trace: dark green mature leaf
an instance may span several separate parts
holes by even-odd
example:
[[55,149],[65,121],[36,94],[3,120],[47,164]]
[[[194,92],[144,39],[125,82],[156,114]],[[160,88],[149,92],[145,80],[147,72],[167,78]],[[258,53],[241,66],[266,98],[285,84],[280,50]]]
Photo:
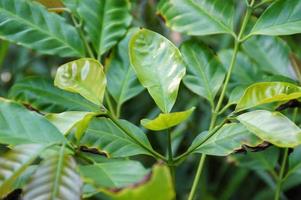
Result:
[[88,101],[79,95],[77,94],[68,92],[55,87],[51,81],[44,78],[36,77],[31,78],[27,78],[16,83],[12,87],[9,92],[9,98],[13,99],[19,102],[24,104],[28,104],[32,107],[38,110],[46,112],[57,112],[57,113],[69,110],[84,111],[94,111],[99,110],[98,106]]
[[134,155],[143,154],[149,155],[149,152],[140,146],[137,142],[138,141],[148,147],[152,148],[146,136],[139,128],[128,122],[124,120],[118,120],[125,128],[134,135],[134,139],[130,137],[123,131],[113,123],[110,119],[104,118],[93,119],[88,128],[86,133],[80,141],[80,145],[90,148],[95,148],[100,152],[104,152],[109,157],[126,157]]
[[289,58],[291,51],[289,47],[284,40],[277,37],[261,36],[256,36],[258,37],[253,37],[245,42],[244,42],[242,46],[244,51],[259,65],[260,69],[269,73],[277,75],[280,75],[295,79],[295,77],[292,73],[292,67]]
[[166,113],[170,112],[175,102],[181,80],[185,74],[185,64],[178,49],[171,42],[161,35],[146,29],[142,29],[134,34],[130,41],[129,48],[130,61],[142,85],[147,88],[148,91],[160,109]]
[[291,154],[289,156],[289,166],[286,177],[287,178],[289,179],[293,177],[290,176],[299,176],[301,173],[301,158],[300,160],[301,147],[299,146],[300,147],[295,148]]
[[292,148],[296,146],[301,144],[301,129],[295,124],[285,116],[278,112],[272,112],[264,110],[256,110],[239,115],[237,118],[248,130],[256,135],[263,140],[271,143],[279,147],[290,147]]
[[148,171],[144,168],[142,164],[136,161],[126,160],[115,160],[107,162],[100,163],[96,163],[92,165],[86,165],[80,166],[80,171],[83,178],[85,182],[92,184],[97,188],[118,188],[125,187],[140,181],[147,175]]
[[173,200],[175,197],[175,193],[174,188],[172,182],[172,180],[168,167],[163,165],[155,165],[152,170],[152,172],[151,177],[147,180],[142,182],[136,186],[132,187],[125,188],[118,192],[106,191],[106,195],[107,194],[114,200],[134,200],[138,199],[149,200]]
[[185,111],[169,113],[160,113],[156,118],[151,120],[149,119],[142,119],[141,122],[142,126],[150,130],[158,131],[160,130],[164,130],[172,127],[175,126],[188,119],[195,109],[195,107],[193,107],[190,109]]
[[226,4],[224,0],[161,0],[158,7],[158,11],[159,15],[163,17],[167,26],[176,31],[190,35],[206,35],[222,33],[226,33],[233,34],[234,7],[234,3],[232,0],[228,0]]
[[258,34],[263,35],[288,35],[292,34],[301,33],[301,0],[279,0],[272,4],[262,15],[257,21],[252,30],[251,29],[251,34],[254,35]]
[[225,125],[206,141],[204,141],[204,135],[207,135],[203,133],[196,137],[191,146],[190,149],[194,149],[195,147],[194,153],[201,153],[210,155],[221,156],[226,156],[234,152],[241,150],[243,146],[250,147],[255,147],[264,142],[249,131],[242,125],[237,123],[232,123]]
[[189,41],[184,43],[181,47],[181,51],[184,59],[187,64],[188,70],[187,74],[184,78],[184,83],[190,90],[199,95],[207,99],[213,107],[214,99],[222,84],[225,76],[225,71],[222,65],[217,58],[209,48],[202,44],[199,44],[194,41]]
[[130,39],[134,32],[139,29],[134,28],[129,31],[127,35],[118,45],[116,49],[112,52],[107,60],[106,64],[107,74],[108,86],[108,90],[116,102],[119,107],[126,101],[132,98],[141,92],[143,88],[140,84],[133,69],[130,65],[129,57],[128,52],[128,44]]
[[58,55],[64,57],[71,57],[75,56],[77,57],[84,56],[84,47],[75,28],[66,23],[64,19],[58,15],[49,12],[37,3],[25,0],[0,0],[0,37],[10,41],[38,51],[45,54]]
[[42,199],[46,199],[67,200],[65,199],[80,200],[81,198],[81,190],[82,182],[79,175],[76,170],[76,164],[73,158],[65,153],[63,148],[60,152],[50,157],[46,160],[44,160],[35,173],[32,177],[28,184],[24,189],[24,200]]
[[59,131],[65,135],[69,133],[72,129],[75,129],[75,138],[80,139],[83,133],[84,133],[93,117],[94,117],[100,113],[89,112],[69,111],[70,112],[65,112],[57,114],[53,113],[48,114],[44,117],[57,127]]
[[283,102],[295,99],[301,97],[301,88],[296,85],[290,83],[282,82],[263,82],[259,83],[256,83],[252,85],[246,89],[243,95],[238,102],[236,108],[236,112],[247,109],[264,104],[275,102]]
[[35,144],[29,144],[25,145],[20,145],[16,146],[11,150],[5,154],[0,157],[0,199],[4,198],[7,194],[13,190],[13,185],[15,181],[37,157],[45,147],[41,145]]
[[55,86],[60,88],[71,92],[78,93],[90,101],[97,105],[101,105],[103,100],[104,95],[106,86],[106,79],[105,74],[103,70],[103,66],[96,60],[88,58],[85,58],[73,61],[72,61],[63,65],[58,68],[56,76],[54,82]]
[[98,55],[102,55],[104,53],[117,43],[125,34],[128,26],[130,25],[132,18],[130,12],[130,1],[126,0],[87,0],[83,1],[78,1],[78,8],[77,10],[80,16],[83,20],[85,24],[84,28],[92,43]]
[[34,112],[28,110],[24,107],[12,101],[7,100],[0,98],[0,143],[5,144],[10,144],[12,145],[30,143],[41,143],[45,144],[58,142],[62,142],[65,140],[63,135],[49,122],[41,116]]

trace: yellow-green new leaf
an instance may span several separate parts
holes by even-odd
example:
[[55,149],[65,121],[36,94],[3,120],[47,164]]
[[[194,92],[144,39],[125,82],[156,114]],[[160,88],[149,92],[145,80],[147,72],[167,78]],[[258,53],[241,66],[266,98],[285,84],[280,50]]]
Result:
[[226,4],[224,0],[161,0],[158,6],[158,11],[159,15],[163,17],[165,22],[167,26],[176,31],[190,35],[206,35],[222,33],[226,33],[233,34],[233,21],[235,12],[234,11],[234,4],[233,0],[226,0]]
[[171,42],[161,35],[152,31],[146,29],[142,29],[135,33],[129,42],[129,49],[130,61],[138,78],[141,83],[148,91],[160,109],[165,113],[170,112],[176,100],[180,83],[185,73],[185,65],[179,50]]
[[62,133],[65,135],[69,133],[74,127],[75,129],[75,135],[77,139],[80,139],[82,135],[87,128],[90,122],[98,113],[90,112],[70,111],[66,112],[60,113],[59,114],[51,113],[46,115],[45,118],[57,127],[60,131]]
[[238,116],[237,118],[248,130],[256,135],[263,140],[273,144],[279,147],[288,147],[292,148],[297,146],[301,144],[301,129],[289,119],[279,112],[272,112],[264,110],[257,110],[255,111],[251,111]]
[[251,32],[252,35],[260,34],[261,35],[288,35],[292,34],[301,33],[301,0],[280,0],[274,2],[261,16],[257,21],[253,28]]
[[13,150],[8,151],[8,152],[0,157],[0,199],[4,198],[7,194],[13,190],[13,185],[15,181],[22,173],[37,157],[45,147],[41,145],[33,144],[30,144],[26,145],[19,145],[14,147]]
[[156,118],[151,120],[149,119],[142,119],[141,121],[141,125],[150,130],[158,131],[167,129],[177,125],[189,118],[190,116],[193,112],[195,108],[196,107],[192,107],[191,109],[184,111],[180,112],[166,113],[160,113]]
[[78,93],[90,101],[97,105],[101,105],[102,104],[106,86],[107,81],[106,80],[105,74],[103,70],[103,67],[97,60],[86,58],[81,59],[70,62],[63,65],[58,68],[54,83],[57,87],[71,92]]
[[282,82],[262,82],[260,83],[256,83],[252,85],[246,89],[243,95],[238,102],[236,109],[237,112],[243,110],[251,108],[257,106],[269,103],[276,102],[282,102],[292,100],[301,97],[301,88],[296,85],[290,83]]
[[106,194],[110,196],[113,200],[149,200],[172,200],[175,198],[175,194],[174,187],[173,187],[171,175],[167,166],[161,165],[155,165],[152,170],[152,173],[150,179],[135,186],[127,188],[122,189],[121,191],[117,192],[106,191]]
[[66,154],[63,147],[60,152],[50,157],[42,162],[35,173],[32,177],[28,184],[24,189],[24,195],[23,200],[47,199],[56,200],[81,200],[81,192],[82,182],[78,173],[76,169],[76,165],[75,161],[71,156]]

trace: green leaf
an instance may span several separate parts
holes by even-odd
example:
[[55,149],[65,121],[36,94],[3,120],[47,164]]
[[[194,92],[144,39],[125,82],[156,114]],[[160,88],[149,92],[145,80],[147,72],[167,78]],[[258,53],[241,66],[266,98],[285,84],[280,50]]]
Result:
[[251,35],[258,35],[256,34],[265,35],[289,35],[299,33],[301,33],[301,2],[298,0],[279,0],[274,3],[269,7],[267,9],[259,18],[251,31]]
[[77,94],[68,92],[60,89],[54,86],[50,80],[44,78],[36,77],[32,78],[26,78],[22,80],[15,83],[9,91],[9,98],[13,99],[19,102],[24,104],[28,104],[32,107],[40,111],[47,112],[57,112],[55,113],[63,112],[68,110],[85,111],[95,111],[99,110],[99,107]]
[[225,125],[206,141],[204,139],[205,134],[204,132],[197,136],[189,149],[195,149],[194,152],[199,153],[218,156],[226,156],[234,152],[240,151],[246,147],[251,147],[249,148],[255,147],[264,142],[249,131],[242,125],[238,123],[232,123]]
[[29,144],[25,145],[19,145],[14,147],[13,150],[8,151],[8,152],[0,157],[0,199],[4,198],[7,194],[13,190],[13,185],[15,181],[26,169],[38,156],[45,147],[41,145],[35,144]]
[[57,114],[53,113],[48,114],[44,117],[57,127],[59,131],[65,135],[69,133],[72,129],[76,129],[75,132],[75,138],[80,139],[83,133],[84,133],[93,117],[94,117],[100,113],[87,112],[71,111],[68,112],[65,112]]
[[155,199],[158,200],[171,200],[175,198],[175,192],[173,188],[172,180],[168,167],[163,165],[155,165],[153,168],[151,176],[149,180],[141,182],[141,183],[136,186],[122,189],[121,191],[116,192],[106,191],[106,194],[110,196],[113,200],[132,200],[136,199],[151,200]]
[[294,149],[292,153],[290,153],[289,158],[289,167],[286,176],[287,179],[291,179],[293,178],[292,176],[299,176],[301,173],[301,158],[300,160],[301,147],[298,147]]
[[141,121],[141,125],[150,130],[158,131],[160,130],[164,130],[172,127],[175,126],[188,119],[195,109],[195,107],[192,107],[191,109],[184,111],[180,112],[166,113],[160,113],[156,118],[151,120],[149,119],[142,119]]
[[134,34],[130,41],[129,48],[130,61],[141,83],[148,91],[160,109],[165,113],[170,112],[176,100],[179,87],[181,80],[185,74],[185,65],[183,60],[179,51],[171,42],[161,35],[146,29],[142,29]]
[[0,98],[0,143],[5,144],[10,144],[12,145],[30,143],[41,143],[46,144],[50,143],[63,142],[65,139],[63,135],[49,122],[40,115],[35,112],[27,110],[26,108],[17,103],[7,100]]
[[136,161],[126,160],[115,160],[101,163],[96,163],[92,165],[88,165],[80,166],[80,171],[83,178],[85,182],[90,183],[97,188],[118,188],[125,187],[138,182],[142,180],[146,176],[148,172],[140,163]]
[[81,190],[82,182],[79,175],[76,170],[76,164],[73,158],[65,153],[63,147],[60,152],[50,157],[42,162],[35,173],[32,177],[28,184],[24,189],[24,200],[43,199],[49,199],[66,200],[64,199],[80,200],[81,194]]
[[84,56],[84,47],[75,28],[68,24],[66,22],[62,17],[56,14],[48,12],[44,7],[37,3],[25,0],[1,0],[0,5],[0,37],[23,46],[39,51],[41,53],[61,56],[64,57],[72,57],[74,56],[79,57]]
[[106,86],[106,79],[105,74],[103,70],[103,66],[96,60],[88,58],[81,59],[70,62],[63,65],[58,68],[54,83],[57,87],[70,92],[78,93],[90,101],[97,105],[101,105],[103,100],[104,95]]
[[234,2],[230,0],[226,3],[222,0],[161,0],[158,9],[158,14],[163,17],[166,25],[175,31],[183,33],[190,35],[208,35],[222,33],[228,33],[234,35],[233,31],[234,9]]
[[256,36],[258,37],[253,37],[242,44],[243,49],[249,57],[253,59],[259,66],[259,70],[267,72],[271,74],[279,75],[291,78],[296,79],[292,72],[292,68],[291,63],[289,59],[291,52],[290,48],[285,41],[280,38],[276,37],[262,36]]
[[236,112],[247,109],[257,106],[269,103],[276,102],[283,102],[295,99],[301,97],[301,87],[299,87],[293,84],[284,82],[262,82],[260,83],[256,83],[252,85],[246,89],[243,95],[238,102],[236,108]]
[[112,158],[119,157],[126,157],[134,155],[142,154],[149,155],[149,152],[140,146],[137,142],[138,141],[148,147],[152,148],[146,136],[139,128],[128,122],[124,120],[118,120],[124,127],[127,131],[131,132],[134,136],[134,138],[129,137],[127,134],[118,127],[109,119],[103,117],[92,120],[88,128],[86,133],[80,141],[80,145],[86,147],[90,148],[94,148],[100,152],[106,153],[107,156]]
[[199,95],[207,99],[213,107],[214,99],[222,84],[225,76],[225,71],[222,65],[214,54],[209,48],[202,44],[198,44],[197,42],[193,41],[189,41],[184,43],[181,47],[181,51],[184,59],[187,64],[188,70],[187,74],[184,78],[184,83],[190,90]]
[[99,56],[106,52],[111,48],[125,35],[127,28],[130,24],[132,19],[130,12],[130,1],[126,0],[86,0],[84,1],[78,1],[78,8],[77,10],[85,25],[84,28],[91,42]]
[[279,112],[272,112],[264,110],[258,110],[254,111],[248,112],[238,116],[237,119],[250,131],[256,135],[263,140],[271,143],[279,147],[290,147],[292,148],[296,146],[301,144],[301,129],[297,126],[290,120]]
[[129,57],[128,52],[128,47],[129,41],[134,32],[139,29],[133,28],[128,33],[124,39],[119,43],[116,49],[112,52],[107,60],[106,64],[107,74],[108,86],[108,90],[116,102],[119,107],[126,101],[132,98],[142,92],[143,88],[140,84],[133,69],[130,65]]

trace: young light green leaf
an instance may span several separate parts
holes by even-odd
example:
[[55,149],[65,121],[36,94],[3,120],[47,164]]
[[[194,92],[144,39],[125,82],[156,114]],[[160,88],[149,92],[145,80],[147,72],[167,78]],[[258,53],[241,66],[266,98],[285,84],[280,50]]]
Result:
[[280,0],[274,2],[259,18],[250,33],[253,35],[261,34],[259,35],[289,35],[299,33],[301,33],[301,0]]
[[187,65],[188,69],[187,75],[184,78],[184,83],[190,90],[199,95],[207,99],[213,107],[214,99],[222,84],[225,76],[225,71],[222,65],[217,58],[209,48],[202,44],[200,44],[194,41],[189,41],[184,43],[181,47],[181,51],[184,59]]
[[80,57],[85,55],[84,47],[75,28],[68,24],[66,22],[62,17],[54,13],[50,13],[42,6],[35,2],[24,0],[0,0],[0,37],[10,41],[38,51],[41,53],[61,56],[64,57]]
[[84,133],[93,117],[94,117],[100,113],[89,112],[71,111],[67,111],[69,112],[58,113],[60,114],[51,113],[46,115],[45,118],[58,128],[58,130],[65,135],[69,133],[72,129],[76,129],[75,132],[75,138],[80,139],[83,133]]
[[289,57],[291,53],[291,49],[285,41],[280,38],[276,37],[264,36],[257,36],[251,38],[242,44],[243,51],[258,64],[260,71],[264,71],[272,74],[284,76],[293,79],[297,79],[292,72],[292,66]]
[[192,107],[191,109],[184,111],[180,112],[166,113],[160,113],[156,118],[151,120],[149,119],[142,119],[141,121],[141,125],[150,130],[158,131],[167,129],[177,125],[184,121],[188,119],[195,109],[195,107]]
[[142,29],[133,35],[130,41],[129,50],[130,60],[140,82],[148,91],[160,109],[165,113],[170,112],[176,100],[179,87],[181,80],[185,74],[185,64],[178,49],[171,42],[161,35],[146,29]]
[[248,130],[256,135],[263,140],[271,143],[279,147],[288,147],[292,148],[296,146],[301,144],[301,129],[295,124],[290,120],[282,114],[278,112],[272,112],[264,110],[256,110],[239,115],[237,118]]
[[126,187],[140,181],[148,174],[148,170],[145,169],[142,164],[136,161],[126,160],[115,160],[101,163],[96,163],[92,165],[84,165],[80,166],[80,172],[82,177],[84,181],[91,184],[97,188],[117,188]]
[[168,27],[178,32],[184,33],[190,35],[206,35],[222,33],[235,34],[233,33],[234,7],[234,3],[232,0],[228,0],[226,4],[223,0],[162,0],[158,6],[158,14],[165,19],[164,20]]
[[260,83],[256,83],[252,85],[246,89],[243,95],[238,102],[236,108],[236,112],[247,109],[257,106],[269,103],[276,102],[283,102],[295,99],[301,97],[301,88],[296,85],[290,83],[282,82],[262,82]]
[[0,98],[0,143],[14,145],[19,144],[38,143],[45,144],[59,142],[64,142],[65,138],[54,126],[40,115],[35,112],[27,110],[27,109],[19,104],[12,101],[7,100]]
[[67,91],[71,92],[78,93],[90,101],[97,105],[101,105],[103,100],[104,95],[106,86],[106,79],[105,74],[103,70],[103,66],[96,60],[87,58],[84,58],[67,63],[59,67],[54,81],[55,86]]
[[22,80],[15,83],[9,91],[9,98],[13,99],[21,103],[30,105],[33,108],[43,112],[51,112],[58,113],[70,110],[83,111],[98,111],[99,107],[91,102],[82,97],[78,94],[68,92],[55,87],[51,81],[44,78],[38,77],[33,77],[31,78],[26,78]]
[[158,200],[173,200],[175,197],[175,192],[173,187],[172,180],[168,167],[163,165],[155,165],[152,170],[152,172],[151,177],[147,180],[142,182],[136,186],[132,187],[124,188],[120,191],[116,192],[109,191],[105,191],[106,194],[110,196],[113,200],[132,200],[136,199],[151,200],[155,199]]
[[191,146],[190,149],[195,149],[194,152],[199,153],[210,155],[221,156],[226,156],[234,152],[242,150],[244,146],[252,148],[257,146],[263,142],[262,140],[257,137],[249,131],[242,125],[238,123],[225,124],[221,129],[220,129],[212,136],[208,140],[204,141],[204,133],[202,133],[197,137],[196,137]]
[[86,0],[84,1],[78,1],[78,6],[77,10],[80,16],[83,20],[85,25],[84,28],[91,42],[99,56],[101,55],[111,48],[125,35],[127,28],[130,24],[132,19],[130,12],[130,1],[126,0]]
[[28,184],[24,189],[24,200],[43,199],[49,199],[66,200],[64,199],[81,200],[81,190],[82,182],[79,175],[76,170],[76,164],[73,158],[65,153],[64,148],[60,152],[50,157],[42,162],[35,173],[32,177]]
[[142,154],[149,155],[149,152],[143,148],[138,144],[140,143],[146,146],[151,149],[152,148],[145,134],[139,128],[128,122],[124,120],[118,120],[124,127],[128,131],[134,135],[134,138],[129,137],[126,133],[114,124],[110,119],[104,118],[96,118],[98,119],[93,119],[88,128],[85,135],[83,137],[80,142],[80,146],[88,148],[93,148],[101,153],[105,153],[109,157],[115,158],[116,157],[126,157],[134,155]]
[[13,150],[8,151],[8,152],[0,157],[0,199],[4,198],[7,194],[13,190],[13,185],[15,181],[26,169],[38,156],[41,151],[44,150],[45,146],[36,144],[28,144],[26,145],[19,145],[14,147]]
[[126,101],[132,98],[142,92],[143,88],[140,84],[133,69],[130,65],[129,57],[128,52],[128,47],[129,41],[134,32],[138,31],[138,28],[134,28],[129,31],[124,39],[118,44],[117,48],[113,50],[106,62],[105,68],[107,69],[108,90],[116,102],[119,107]]

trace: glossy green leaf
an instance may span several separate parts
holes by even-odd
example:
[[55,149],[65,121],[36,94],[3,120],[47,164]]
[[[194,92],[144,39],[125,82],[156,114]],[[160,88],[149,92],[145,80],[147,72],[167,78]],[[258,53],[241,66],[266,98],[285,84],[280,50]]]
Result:
[[263,35],[289,35],[299,33],[301,33],[301,1],[297,0],[279,0],[274,3],[269,7],[267,9],[261,16],[257,21],[252,30],[251,29],[251,34],[254,35],[258,34]]
[[33,78],[26,78],[18,82],[13,85],[9,92],[9,98],[13,99],[21,103],[29,105],[34,108],[40,111],[45,112],[54,112],[58,113],[70,110],[83,111],[95,111],[99,110],[98,106],[85,99],[77,94],[68,92],[55,87],[51,81],[44,78],[35,77]]
[[226,33],[233,34],[234,6],[234,2],[230,0],[226,3],[222,0],[161,0],[158,6],[158,14],[164,18],[166,25],[175,31],[183,33],[190,35],[206,35],[222,33]]
[[[290,153],[289,157],[288,170],[286,175],[286,179],[288,179],[292,179],[292,176],[297,176],[299,179],[299,177],[301,173],[301,160],[300,158],[301,148],[300,146],[296,148],[295,148],[292,153]],[[287,180],[289,181],[291,180]]]
[[141,83],[148,91],[160,109],[166,113],[170,112],[176,100],[179,87],[181,80],[185,74],[185,64],[178,49],[171,42],[161,35],[146,29],[142,29],[134,34],[130,41],[129,48],[130,61]]
[[106,195],[107,194],[114,200],[137,200],[135,199],[152,200],[154,199],[159,200],[173,200],[175,197],[175,192],[173,188],[172,180],[168,167],[163,165],[155,165],[152,170],[152,172],[151,177],[147,180],[140,183],[133,187],[125,188],[124,188],[120,191],[116,192],[106,191]]
[[205,132],[201,133],[198,137],[196,137],[191,146],[190,149],[195,149],[194,152],[199,153],[218,156],[226,156],[234,152],[242,150],[244,146],[249,147],[255,147],[264,142],[249,131],[242,125],[237,123],[233,123],[225,125],[206,141],[204,140]]
[[66,22],[62,17],[56,14],[48,12],[44,7],[37,3],[25,0],[1,0],[0,5],[0,37],[10,41],[38,51],[41,53],[61,56],[64,57],[71,57],[75,56],[77,57],[84,56],[84,47],[75,28],[68,24]]
[[291,50],[285,41],[280,38],[276,37],[262,36],[257,36],[251,38],[242,44],[243,51],[251,58],[256,62],[259,66],[260,71],[264,71],[272,74],[279,75],[295,79],[295,77],[292,73],[292,68],[291,63],[289,59],[289,55],[291,54]]
[[76,164],[73,158],[65,153],[62,149],[60,152],[50,157],[42,162],[35,173],[31,178],[27,186],[25,186],[23,200],[43,199],[47,199],[66,200],[66,199],[79,200],[81,199],[81,190],[82,182],[79,175],[76,170]]
[[4,198],[7,194],[13,190],[13,185],[15,181],[37,157],[41,151],[45,148],[41,145],[35,144],[29,144],[25,145],[19,145],[14,147],[13,150],[8,151],[8,152],[0,157],[0,199]]
[[54,83],[57,87],[70,92],[78,93],[90,101],[97,105],[101,105],[103,100],[104,95],[106,86],[106,79],[105,74],[103,70],[103,66],[96,60],[87,58],[84,58],[67,63],[63,65],[58,68]]
[[128,131],[134,135],[134,138],[129,137],[126,133],[113,123],[110,119],[104,118],[93,119],[89,126],[86,133],[80,141],[80,145],[89,148],[94,148],[100,152],[104,153],[109,157],[126,157],[134,155],[143,154],[147,155],[150,153],[140,146],[137,142],[138,141],[148,147],[152,148],[146,136],[139,128],[128,122],[124,120],[118,120],[124,127]]
[[189,41],[184,43],[181,47],[181,51],[184,59],[187,65],[187,74],[184,78],[184,83],[190,90],[199,95],[207,99],[213,106],[214,102],[214,99],[222,84],[225,76],[225,71],[222,65],[214,54],[209,48],[202,44],[198,44],[197,42],[193,41]]
[[58,113],[60,114],[51,113],[46,115],[45,118],[57,127],[59,131],[65,135],[69,133],[72,129],[75,129],[75,135],[77,139],[80,139],[83,133],[84,133],[93,117],[94,117],[100,113],[87,112],[71,111],[67,111],[69,112]]
[[195,107],[192,107],[191,109],[184,111],[180,112],[166,113],[161,113],[154,119],[142,119],[141,121],[141,125],[150,130],[158,131],[160,130],[164,130],[172,127],[175,126],[188,119],[195,109]]
[[128,52],[128,44],[130,39],[134,32],[139,30],[135,28],[130,30],[126,36],[118,45],[116,49],[114,49],[107,60],[106,64],[108,85],[108,90],[116,102],[119,107],[126,101],[132,98],[141,92],[142,92],[143,88],[140,84],[133,69],[130,65],[129,57]]
[[278,112],[272,112],[264,110],[256,110],[239,115],[237,118],[247,129],[256,135],[263,140],[271,143],[279,147],[290,147],[292,148],[296,146],[301,144],[301,129],[295,124],[290,120],[282,114]]
[[26,108],[15,102],[3,99],[0,98],[0,143],[5,144],[9,144],[14,145],[18,144],[35,143],[42,143],[46,144],[49,143],[62,142],[65,140],[63,135],[49,122],[40,115],[35,112],[27,110]]
[[127,28],[130,24],[132,19],[130,12],[130,1],[126,0],[87,0],[83,1],[78,1],[78,6],[77,10],[85,25],[84,28],[88,36],[98,55],[101,55],[107,51],[113,46],[125,35]]
[[282,82],[263,82],[259,83],[256,83],[252,85],[246,89],[243,95],[238,102],[236,108],[236,112],[247,109],[264,104],[275,102],[283,102],[295,99],[301,97],[301,88],[296,85],[290,83]]
[[148,172],[142,165],[142,164],[136,161],[126,160],[112,160],[114,161],[100,163],[96,163],[92,165],[86,165],[80,166],[80,171],[84,181],[93,185],[97,188],[118,188],[125,187],[138,182],[142,180],[146,176]]

